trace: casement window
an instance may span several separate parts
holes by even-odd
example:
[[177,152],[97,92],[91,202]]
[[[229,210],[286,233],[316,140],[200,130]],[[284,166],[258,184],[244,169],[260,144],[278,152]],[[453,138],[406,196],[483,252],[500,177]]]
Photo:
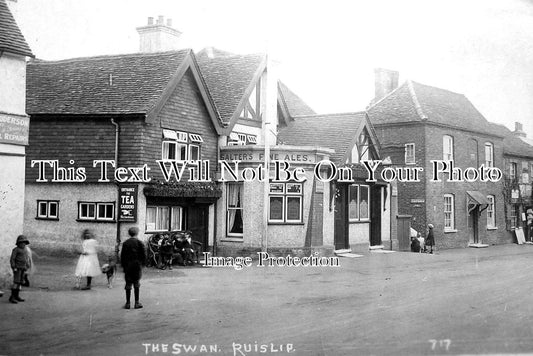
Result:
[[493,144],[491,143],[485,143],[485,166],[488,167],[493,167],[494,165],[494,159]]
[[162,156],[162,160],[177,160],[181,161],[188,160],[201,160],[201,143],[203,143],[203,139],[201,135],[171,130],[163,129]]
[[227,202],[226,206],[227,222],[227,236],[234,237],[243,237],[243,213],[242,202],[243,184],[241,183],[233,182],[227,184]]
[[454,157],[453,137],[448,135],[444,135],[443,138],[443,160],[446,161],[453,161]]
[[516,179],[517,173],[517,163],[513,162],[510,162],[509,169],[509,176],[510,180],[514,181]]
[[269,218],[268,216],[269,223],[302,223],[303,191],[303,183],[295,183],[289,182],[287,183],[270,183],[269,190]]
[[407,143],[409,144],[405,144],[405,164],[415,164],[415,143]]
[[369,221],[369,186],[365,185],[361,185],[351,184],[348,189],[348,210],[349,222]]
[[495,196],[493,195],[488,195],[486,199],[490,202],[489,203],[487,207],[487,228],[496,228],[495,213]]
[[241,133],[233,132],[229,134],[227,145],[230,146],[249,145],[253,145],[257,144],[257,137],[258,136]]
[[147,206],[146,215],[146,232],[167,231],[176,231],[185,230],[184,221],[184,211],[182,206]]
[[454,217],[455,212],[454,203],[454,196],[451,194],[445,194],[444,197],[444,230],[447,231],[451,231],[455,230]]
[[59,201],[41,200],[37,200],[37,214],[36,219],[42,219],[59,220]]
[[114,221],[115,217],[115,202],[78,202],[78,220],[97,221]]

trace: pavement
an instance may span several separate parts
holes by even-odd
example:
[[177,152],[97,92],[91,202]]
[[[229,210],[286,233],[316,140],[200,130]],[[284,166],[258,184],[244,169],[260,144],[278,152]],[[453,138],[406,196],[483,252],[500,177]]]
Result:
[[257,261],[240,270],[229,267],[176,267],[172,270],[145,269],[141,287],[142,309],[124,310],[124,282],[122,273],[118,273],[113,289],[107,289],[105,276],[95,278],[91,291],[74,290],[75,280],[73,273],[76,261],[71,258],[40,257],[35,259],[37,270],[31,279],[31,286],[20,293],[27,301],[15,305],[8,302],[8,292],[0,300],[0,355],[277,355],[441,355],[470,354],[533,354],[533,291],[531,272],[533,246],[508,244],[480,249],[441,250],[432,255],[405,252],[387,253],[372,253],[356,258],[341,258],[339,267],[257,267]]

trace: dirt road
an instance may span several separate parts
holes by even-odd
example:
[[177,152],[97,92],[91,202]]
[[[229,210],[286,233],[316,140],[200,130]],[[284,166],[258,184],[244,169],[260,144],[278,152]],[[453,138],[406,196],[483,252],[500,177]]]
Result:
[[260,268],[254,265],[239,271],[232,268],[177,268],[171,271],[146,270],[141,289],[141,298],[146,308],[135,310],[122,310],[124,295],[122,274],[118,276],[113,289],[106,289],[104,277],[96,279],[96,286],[90,291],[73,290],[72,262],[68,260],[44,259],[36,262],[39,268],[32,287],[21,294],[28,300],[17,305],[8,304],[6,295],[0,299],[0,355],[132,355],[196,354],[237,355],[425,355],[444,354],[533,353],[533,289],[530,275],[533,253],[533,246],[506,245],[487,248],[443,251],[436,255],[407,253],[384,253],[340,260],[341,267],[282,267]]

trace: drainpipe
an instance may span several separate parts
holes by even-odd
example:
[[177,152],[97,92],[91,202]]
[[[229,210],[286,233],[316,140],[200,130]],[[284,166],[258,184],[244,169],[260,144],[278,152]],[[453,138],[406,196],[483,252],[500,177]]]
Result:
[[[120,127],[118,123],[111,117],[111,122],[115,127],[115,146],[114,155],[115,167],[118,167],[118,160],[119,138],[119,133]],[[119,255],[121,239],[120,232],[120,222],[116,213],[116,238],[115,253],[116,261],[119,261]],[[116,211],[118,212],[118,205],[120,202],[120,188],[117,182],[117,207]]]

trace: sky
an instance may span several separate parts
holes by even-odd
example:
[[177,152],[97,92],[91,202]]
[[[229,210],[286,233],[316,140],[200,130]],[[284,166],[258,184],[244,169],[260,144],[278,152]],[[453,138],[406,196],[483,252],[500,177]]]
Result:
[[10,5],[28,43],[37,58],[51,60],[89,56],[138,52],[139,39],[135,27],[146,25],[148,17],[164,16],[173,20],[173,27],[181,31],[181,47],[197,50],[210,46],[241,54],[268,51],[280,64],[281,79],[318,113],[333,113],[364,110],[374,95],[373,69],[379,67],[400,71],[400,82],[407,79],[465,94],[488,120],[505,125],[512,130],[516,121],[521,122],[529,138],[533,138],[533,0],[371,0],[365,1],[315,0],[150,0],[18,0]]

